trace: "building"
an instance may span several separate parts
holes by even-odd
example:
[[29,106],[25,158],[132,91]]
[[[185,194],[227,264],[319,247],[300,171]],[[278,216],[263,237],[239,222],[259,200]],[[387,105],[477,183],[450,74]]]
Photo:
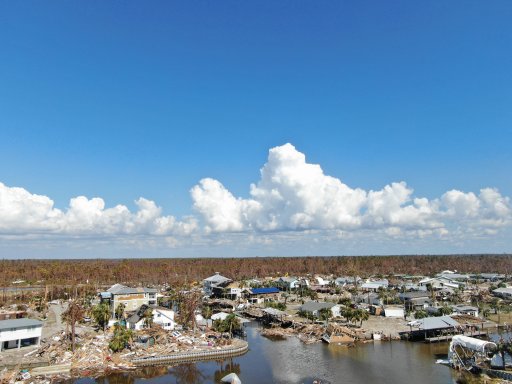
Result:
[[[283,290],[287,290],[287,291],[299,288],[301,284],[300,280],[299,280],[295,277],[280,277],[276,282],[279,287]],[[310,284],[305,282],[305,285],[308,286]]]
[[330,309],[333,317],[341,317],[341,309],[339,305],[333,303],[323,302],[309,301],[304,304],[300,307],[299,311],[311,314],[314,316],[318,317],[320,310],[325,309]]
[[478,317],[478,315],[479,311],[477,307],[460,304],[452,306],[453,312],[455,314],[469,315],[471,316]]
[[267,287],[265,288],[253,288],[248,291],[249,297],[248,299],[249,303],[256,304],[262,303],[266,301],[273,301],[278,299],[281,291],[276,287]]
[[141,288],[143,287],[135,288],[127,287],[120,284],[116,284],[104,292],[100,293],[101,302],[105,302],[109,303],[111,312],[111,318],[115,318],[115,311],[119,304],[124,304],[124,311],[127,312],[135,311],[143,305],[152,306],[157,306],[157,290],[150,288]]
[[349,286],[354,286],[360,283],[362,280],[359,276],[353,277],[347,276],[343,276],[336,279],[335,280],[335,284],[342,287]]
[[366,283],[361,284],[360,288],[364,291],[371,291],[375,292],[379,290],[380,289],[387,289],[389,285],[389,283],[387,279],[382,279],[384,280],[368,281],[364,282]]
[[512,297],[512,288],[508,288],[508,287],[506,288],[498,288],[492,291],[493,295],[506,299],[511,299]]
[[36,346],[40,345],[42,326],[42,321],[25,318],[20,319],[0,320],[0,351],[28,346]]
[[432,305],[432,302],[430,298],[430,294],[425,291],[412,291],[410,292],[400,293],[399,298],[404,304],[405,309],[413,311],[420,310],[424,309]]
[[222,276],[219,272],[215,272],[215,274],[203,280],[203,290],[205,294],[205,295],[210,296],[214,293],[214,289],[217,288],[222,288],[226,286],[230,283],[232,282],[232,280],[226,277]]
[[158,307],[152,308],[146,305],[142,305],[138,310],[126,319],[126,328],[134,330],[139,330],[147,328],[146,320],[144,315],[150,308],[152,312],[152,323],[161,327],[165,330],[172,330],[175,328],[176,324],[174,320],[175,312],[167,308]]
[[418,340],[438,336],[441,334],[451,333],[456,331],[461,326],[456,320],[449,316],[441,316],[439,317],[429,317],[409,322],[410,330],[409,332],[400,332],[402,333],[408,334],[410,340]]

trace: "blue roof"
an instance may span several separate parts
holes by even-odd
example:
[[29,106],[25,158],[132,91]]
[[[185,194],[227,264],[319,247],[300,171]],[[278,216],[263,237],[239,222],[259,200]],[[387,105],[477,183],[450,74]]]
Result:
[[271,287],[267,288],[255,288],[251,289],[251,293],[254,294],[266,294],[279,293],[280,291],[278,288],[274,287]]

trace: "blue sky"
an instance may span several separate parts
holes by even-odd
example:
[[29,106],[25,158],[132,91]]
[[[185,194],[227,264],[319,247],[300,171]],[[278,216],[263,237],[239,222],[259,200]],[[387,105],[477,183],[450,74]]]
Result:
[[[198,255],[355,254],[398,252],[509,252],[511,179],[512,106],[512,4],[508,1],[396,2],[227,2],[123,2],[105,1],[33,2],[0,2],[0,180],[6,191],[0,206],[1,257],[37,257],[65,255],[71,241],[80,256]],[[293,205],[297,196],[282,197],[295,209],[283,213],[283,205],[260,201],[251,193],[250,184],[261,182],[260,169],[269,162],[269,149],[276,148],[276,157],[295,156],[298,173],[303,165],[297,154],[305,154],[307,164],[319,164],[324,172],[353,189],[380,191],[390,183],[404,181],[413,191],[401,206],[414,205],[414,197],[427,198],[435,215],[407,222],[393,214],[368,218],[369,203],[355,204],[349,216],[358,223],[327,219],[319,213],[327,203]],[[34,214],[29,223],[21,221],[19,206],[13,207],[15,187],[50,198],[63,214],[70,211],[70,199],[80,196],[103,198],[105,209],[122,204],[134,214],[141,208],[133,202],[143,196],[161,208],[159,215],[182,221],[191,215],[196,228],[181,232],[155,225],[138,229],[142,243],[126,243],[133,230],[95,222],[69,222],[69,217],[47,224],[48,214]],[[479,194],[483,187],[497,190],[504,208],[491,214]],[[455,201],[441,197],[452,190],[462,191],[477,208],[465,205],[466,212],[453,213]],[[203,187],[194,199],[190,192],[206,177],[223,184]],[[241,204],[226,207],[217,192],[226,190]],[[468,220],[485,223],[469,235],[452,237],[452,233],[467,233]],[[322,178],[304,179],[304,183],[323,183]],[[27,204],[24,218],[38,208]],[[245,205],[260,204],[257,214]],[[409,232],[442,230],[449,234]],[[98,242],[93,251],[88,245],[91,238]],[[280,218],[272,228],[269,216]],[[320,244],[310,246],[312,237]],[[299,213],[309,217],[297,219]]]

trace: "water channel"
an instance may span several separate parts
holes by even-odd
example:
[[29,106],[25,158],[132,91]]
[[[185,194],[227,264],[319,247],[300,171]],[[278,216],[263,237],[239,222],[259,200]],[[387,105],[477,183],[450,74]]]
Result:
[[98,378],[82,378],[67,382],[66,384],[160,384],[177,383],[181,384],[202,383],[220,383],[220,379],[229,373],[234,372],[238,374],[243,384],[262,383],[311,383],[316,379],[320,379],[322,383],[366,384],[373,383],[392,384],[410,383],[421,384],[432,383],[441,384],[456,383],[457,372],[445,366],[434,363],[438,358],[446,358],[448,343],[429,344],[400,341],[361,344],[353,348],[321,343],[306,345],[294,337],[283,340],[270,340],[259,335],[257,323],[248,323],[246,327],[250,351],[242,356],[225,360],[186,364],[172,367],[164,366],[147,368],[135,372],[116,374]]

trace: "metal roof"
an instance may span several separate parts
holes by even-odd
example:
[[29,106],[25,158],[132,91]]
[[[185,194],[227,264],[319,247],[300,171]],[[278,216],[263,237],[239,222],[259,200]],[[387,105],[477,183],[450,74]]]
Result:
[[4,320],[0,321],[0,331],[15,328],[19,329],[20,328],[35,327],[33,326],[38,327],[38,326],[42,327],[43,323],[41,321],[33,319],[24,318],[20,319],[14,319]]
[[218,284],[232,281],[232,280],[217,273],[216,274],[209,277],[203,280],[204,281],[206,281]]
[[127,294],[148,293],[157,293],[157,289],[149,288],[142,288],[144,287],[134,288],[129,287],[119,284],[115,284],[110,288],[106,291],[114,295]]
[[309,301],[302,305],[300,308],[301,311],[310,312],[318,311],[325,308],[325,309],[329,309],[335,306],[335,304],[333,303],[321,302]]
[[268,294],[279,293],[280,291],[278,288],[274,287],[269,287],[267,288],[254,288],[250,290],[251,294]]
[[446,328],[452,328],[460,325],[456,320],[449,316],[441,316],[439,317],[429,317],[418,320],[413,321],[408,324],[416,328],[423,330],[441,329]]

